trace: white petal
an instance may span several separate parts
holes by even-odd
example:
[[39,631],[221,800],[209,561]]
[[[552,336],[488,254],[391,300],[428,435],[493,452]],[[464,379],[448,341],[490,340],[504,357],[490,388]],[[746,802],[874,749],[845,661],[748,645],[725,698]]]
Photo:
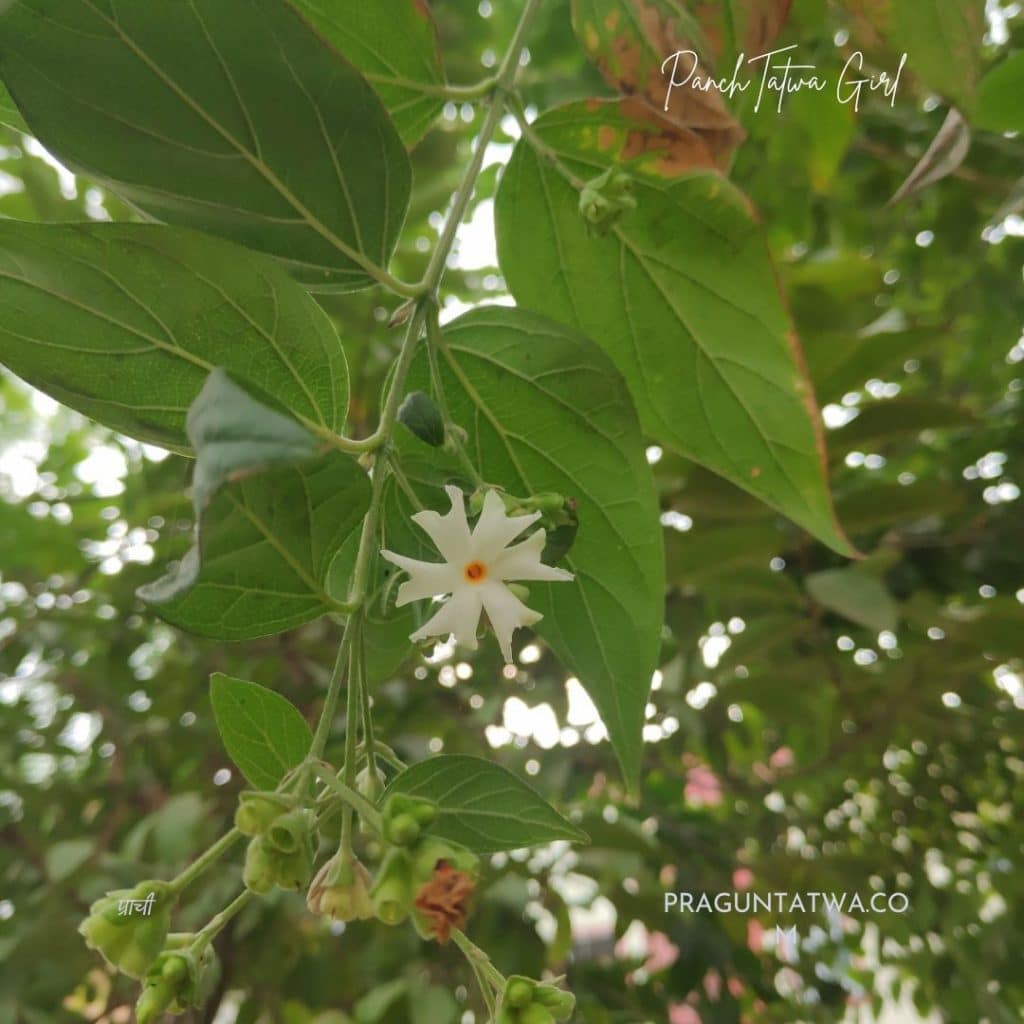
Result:
[[512,663],[511,641],[514,630],[519,627],[532,625],[542,618],[541,614],[527,607],[502,583],[495,581],[490,581],[478,587],[486,611],[506,662]]
[[396,606],[400,607],[412,601],[451,593],[460,582],[460,572],[447,563],[430,563],[406,557],[383,549],[381,556],[398,566],[408,574],[410,578],[400,586],[397,595]]
[[439,611],[420,628],[410,636],[410,640],[417,641],[433,637],[446,638],[453,633],[459,645],[470,650],[476,650],[478,645],[476,636],[481,610],[481,596],[477,587],[464,586],[455,590]]
[[485,496],[482,511],[472,535],[472,556],[488,564],[496,559],[509,543],[525,529],[540,518],[539,512],[527,515],[511,517],[507,515],[504,504],[496,491],[490,490]]
[[546,536],[544,529],[539,529],[519,544],[507,548],[489,567],[490,571],[497,579],[519,581],[568,581],[574,578],[573,574],[562,569],[546,565],[540,559]]
[[425,510],[414,514],[411,518],[428,534],[443,557],[452,564],[460,566],[473,559],[470,553],[471,537],[465,511],[464,494],[459,488],[449,485],[445,489],[451,501],[451,510],[443,516],[432,510]]

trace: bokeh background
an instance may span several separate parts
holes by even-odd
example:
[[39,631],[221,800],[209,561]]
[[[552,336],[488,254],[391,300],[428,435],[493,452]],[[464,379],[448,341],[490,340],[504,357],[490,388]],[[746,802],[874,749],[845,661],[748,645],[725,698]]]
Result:
[[[649,701],[643,794],[627,799],[594,706],[534,637],[518,636],[516,669],[505,672],[489,643],[471,660],[443,645],[378,679],[374,694],[379,733],[409,762],[439,751],[485,754],[526,777],[593,836],[588,848],[556,847],[492,860],[469,932],[505,972],[566,974],[587,1024],[673,1024],[869,1020],[1007,1024],[1024,1019],[1024,882],[1024,527],[1020,513],[1024,371],[1024,138],[976,132],[964,164],[908,201],[887,206],[946,118],[944,105],[911,77],[893,108],[875,98],[856,115],[828,94],[799,94],[779,112],[741,110],[749,134],[732,174],[760,208],[796,320],[826,424],[838,515],[865,557],[853,568],[732,485],[663,450],[647,450],[660,486],[670,579],[662,656]],[[242,782],[222,750],[209,708],[207,676],[219,670],[277,688],[313,719],[321,702],[338,630],[327,619],[268,640],[224,647],[181,634],[145,613],[134,592],[189,546],[188,461],[98,428],[5,373],[0,393],[0,1024],[129,1020],[134,987],[108,973],[75,932],[89,902],[108,889],[174,873],[228,827]],[[220,1024],[452,1024],[483,1020],[459,953],[422,944],[411,931],[365,923],[333,928],[307,914],[300,897],[278,894],[247,909],[221,938],[222,985],[200,1018]],[[117,200],[60,167],[33,139],[0,128],[0,216],[45,221],[132,217]],[[904,891],[907,914],[800,917],[798,942],[777,942],[769,916],[665,914],[664,891]],[[416,194],[398,260],[406,280],[421,270],[479,123],[473,107],[449,104],[439,125],[415,150]],[[509,301],[495,265],[491,197],[517,133],[509,122],[487,154],[487,165],[445,289],[449,316],[480,301]],[[379,295],[326,298],[352,366],[354,431],[372,427],[383,369],[396,345]],[[545,4],[523,80],[532,109],[606,91],[579,51],[564,3]],[[500,0],[440,0],[434,5],[450,79],[469,83],[494,64],[519,11]],[[784,38],[821,65],[838,70],[853,47],[843,16],[823,0],[796,0]],[[239,867],[229,860],[191,893],[181,926],[200,925],[233,894]],[[1024,45],[1021,5],[989,3],[985,63]]]

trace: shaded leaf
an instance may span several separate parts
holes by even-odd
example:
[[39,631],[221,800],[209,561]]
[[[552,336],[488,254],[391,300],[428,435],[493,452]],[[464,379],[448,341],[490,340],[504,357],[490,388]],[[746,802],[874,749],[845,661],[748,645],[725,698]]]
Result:
[[854,14],[854,31],[857,39],[872,52],[886,51],[889,65],[894,70],[904,52],[908,55],[907,66],[911,73],[933,89],[968,111],[973,104],[980,66],[982,37],[985,27],[984,0],[845,0],[845,4]]
[[558,813],[527,783],[503,767],[481,758],[465,755],[439,755],[410,766],[391,781],[381,800],[396,792],[431,800],[439,806],[439,817],[430,832],[483,853],[516,849],[561,840],[586,843],[587,836]]
[[328,46],[284,0],[196,0],[184,5],[161,2],[114,5],[113,0],[18,0],[0,19],[0,72],[35,136],[70,168],[85,171],[153,217],[206,230],[276,256],[312,288],[354,289],[373,283],[357,260],[387,265],[409,201],[410,169],[405,149],[381,103],[358,71]]
[[369,2],[341,4],[336,0],[293,0],[294,5],[305,14],[326,39],[364,74],[390,113],[397,129],[407,146],[412,146],[427,130],[440,113],[445,100],[436,90],[444,81],[435,26],[426,0],[373,0]]
[[306,757],[312,742],[311,730],[299,711],[281,695],[258,684],[215,672],[210,679],[210,697],[218,730],[228,754],[253,788],[272,791],[285,775]]
[[[639,767],[644,709],[658,655],[663,608],[663,556],[656,498],[635,414],[620,376],[600,350],[582,337],[546,319],[521,310],[492,307],[465,314],[444,328],[449,358],[442,364],[442,377],[454,422],[474,426],[472,455],[484,479],[522,496],[552,491],[575,500],[579,526],[574,545],[563,564],[576,575],[573,582],[529,583],[529,605],[545,616],[536,628],[564,664],[579,678],[598,707],[627,778],[635,783]],[[426,386],[429,375],[425,354],[414,365],[411,386]],[[442,504],[445,496],[434,490],[434,500]]]
[[15,132],[28,134],[29,130],[9,93],[4,85],[0,82],[0,125]]
[[[516,301],[582,329],[610,354],[630,386],[644,429],[652,438],[709,467],[781,511],[839,552],[852,552],[832,512],[820,420],[791,319],[784,305],[765,239],[745,197],[712,171],[673,177],[663,149],[629,157],[630,135],[638,129],[618,105],[592,102],[567,106],[543,115],[532,127],[559,162],[555,165],[524,139],[517,145],[497,196],[496,219],[500,265]],[[576,208],[579,183],[617,160],[634,175],[637,210],[624,216],[604,238],[592,238]]]
[[904,439],[909,435],[915,436],[926,429],[967,428],[977,423],[971,411],[953,403],[924,397],[909,396],[871,402],[860,407],[858,416],[845,426],[830,432],[831,447],[837,456],[854,449],[876,450],[870,446],[884,446],[891,441]]
[[1021,99],[1024,94],[1024,51],[1018,51],[1011,54],[989,71],[982,79],[979,88],[975,122],[980,128],[992,131],[1003,132],[1024,132],[1024,104]]
[[820,605],[858,624],[878,632],[895,628],[898,614],[896,605],[883,583],[873,576],[854,568],[844,568],[819,572],[808,575],[805,582],[808,593]]
[[40,225],[0,220],[0,360],[33,385],[75,409],[119,431],[184,453],[190,450],[184,427],[188,408],[215,365],[240,373],[282,403],[312,430],[341,431],[348,406],[348,374],[343,350],[331,322],[310,296],[271,261],[226,242],[177,228],[129,224]]

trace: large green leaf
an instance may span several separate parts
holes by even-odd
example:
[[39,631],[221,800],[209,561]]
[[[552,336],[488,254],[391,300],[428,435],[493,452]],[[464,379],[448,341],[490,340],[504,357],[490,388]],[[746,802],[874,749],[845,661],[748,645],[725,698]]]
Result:
[[861,408],[855,420],[830,434],[831,446],[836,456],[854,449],[873,451],[892,442],[918,435],[924,430],[937,429],[968,428],[976,424],[977,420],[969,410],[958,404],[922,396],[907,396],[867,403]]
[[375,0],[359,3],[347,3],[342,0],[292,0],[295,4],[339,51],[361,70],[389,111],[402,138],[410,147],[421,137],[440,113],[444,100],[439,91],[444,82],[434,23],[426,0]]
[[432,833],[462,844],[482,854],[527,847],[559,840],[586,842],[587,836],[558,813],[528,784],[506,769],[485,759],[466,755],[441,755],[420,762],[406,769],[391,781],[382,799],[393,793],[401,793],[431,800],[439,806],[438,820],[431,828]]
[[6,88],[0,82],[0,125],[15,132],[25,133],[29,131]]
[[373,283],[357,260],[387,265],[408,205],[411,168],[403,145],[381,103],[360,73],[322,40],[285,0],[154,0],[116,4],[114,0],[17,0],[0,19],[0,73],[34,134],[71,168],[86,171],[155,218],[207,230],[277,256],[311,287],[349,289]]
[[336,432],[343,427],[348,405],[348,375],[343,351],[333,325],[309,295],[270,260],[225,242],[175,227],[124,224],[41,225],[0,220],[0,360],[33,385],[83,413],[126,434],[176,450],[189,451],[185,423],[187,410],[214,365],[238,372],[283,403],[312,430]]
[[266,790],[274,789],[286,773],[297,766],[308,753],[312,740],[311,730],[299,711],[287,700],[275,692],[257,684],[215,672],[210,678],[210,696],[217,727],[229,756],[254,788]]
[[891,56],[890,62],[894,67],[903,53],[907,54],[907,70],[928,86],[966,109],[970,108],[974,100],[981,61],[981,47],[985,24],[985,0],[845,0],[846,5],[854,12],[858,39],[873,50],[885,47]]
[[988,72],[981,81],[979,88],[976,121],[979,127],[996,132],[1023,132],[1024,128],[1024,51],[1017,51],[1007,57]]
[[[826,474],[821,424],[791,320],[783,301],[765,239],[745,197],[712,171],[677,174],[669,145],[645,123],[633,122],[619,104],[592,101],[563,107],[542,116],[532,127],[550,154],[541,154],[525,139],[518,143],[499,189],[496,212],[500,266],[517,301],[582,329],[609,353],[629,383],[644,429],[654,438],[718,472],[780,510],[841,553],[852,549],[835,519]],[[633,175],[637,209],[628,213],[603,236],[592,235],[577,209],[581,184],[619,162]]]
[[[600,712],[627,777],[635,781],[639,767],[644,710],[657,660],[663,609],[664,568],[657,502],[634,411],[622,379],[607,358],[586,339],[540,316],[515,309],[487,308],[464,315],[445,329],[450,357],[441,370],[454,420],[473,432],[472,455],[485,479],[519,495],[553,491],[577,500],[579,531],[565,565],[577,576],[573,582],[531,583],[529,605],[545,615],[537,628],[566,666],[582,680]],[[430,387],[426,356],[420,356],[411,373],[410,387]],[[409,444],[433,451],[409,436]]]

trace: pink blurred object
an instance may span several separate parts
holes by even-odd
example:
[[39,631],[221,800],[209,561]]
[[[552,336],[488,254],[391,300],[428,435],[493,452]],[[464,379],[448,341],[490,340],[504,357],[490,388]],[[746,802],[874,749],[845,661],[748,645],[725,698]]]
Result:
[[701,1024],[701,1018],[694,1008],[686,1004],[675,1004],[669,1006],[669,1024]]
[[712,806],[718,806],[722,801],[722,793],[721,786],[715,774],[708,767],[701,765],[696,765],[688,769],[684,791],[684,797],[687,802],[695,807]]
[[744,891],[752,887],[754,880],[753,872],[747,868],[737,868],[733,874],[733,886],[738,891]]

